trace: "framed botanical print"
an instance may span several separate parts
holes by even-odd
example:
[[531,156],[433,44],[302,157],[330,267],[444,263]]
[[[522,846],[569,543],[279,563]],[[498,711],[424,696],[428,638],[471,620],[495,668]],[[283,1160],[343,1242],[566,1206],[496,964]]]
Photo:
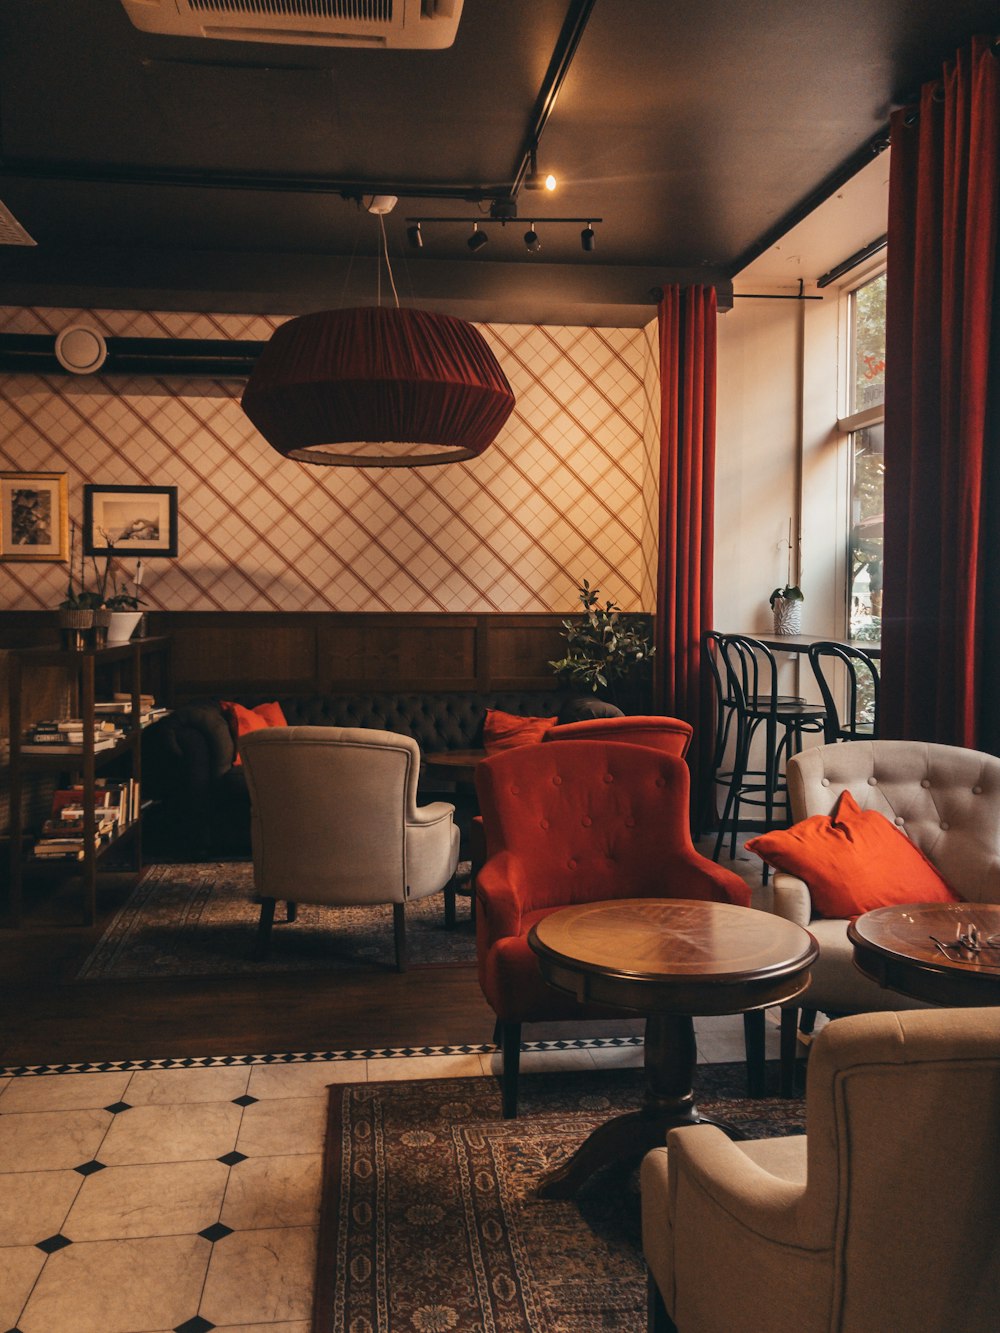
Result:
[[176,557],[178,549],[177,514],[177,488],[173,486],[94,485],[84,485],[83,547],[85,555],[117,555],[134,554],[145,559],[158,556]]
[[0,472],[0,559],[7,561],[67,561],[69,554],[69,529],[66,473],[52,472]]

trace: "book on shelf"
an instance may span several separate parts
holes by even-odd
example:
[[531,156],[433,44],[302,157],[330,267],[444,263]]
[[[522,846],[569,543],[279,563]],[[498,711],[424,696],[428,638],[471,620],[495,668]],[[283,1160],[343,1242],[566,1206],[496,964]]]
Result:
[[[82,755],[84,750],[83,738],[74,741],[62,734],[54,741],[29,736],[22,744],[20,753],[42,753],[58,755]],[[114,748],[120,738],[119,734],[107,734],[93,740],[95,753]]]

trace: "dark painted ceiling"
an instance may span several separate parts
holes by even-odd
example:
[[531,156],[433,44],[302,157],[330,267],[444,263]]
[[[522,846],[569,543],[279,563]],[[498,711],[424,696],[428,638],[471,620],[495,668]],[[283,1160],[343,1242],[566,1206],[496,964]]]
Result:
[[[288,312],[375,298],[378,223],[349,193],[406,191],[385,225],[400,297],[485,318],[634,323],[652,315],[650,290],[675,276],[724,283],[807,207],[867,160],[894,104],[906,100],[973,33],[1000,30],[999,0],[831,0],[825,5],[779,0],[466,0],[455,44],[445,51],[416,52],[268,45],[155,36],[134,29],[117,0],[5,0],[0,6],[0,199],[39,244],[35,249],[0,246],[0,303],[127,305]],[[539,141],[538,162],[562,182],[555,196],[520,190],[517,223],[489,227],[490,243],[474,256],[466,246],[471,224],[426,224],[421,252],[406,246],[407,216],[472,217],[511,190],[537,118],[539,97],[568,16],[586,24]],[[601,217],[593,254],[580,248],[580,224],[544,227],[545,216]],[[543,248],[531,256],[522,238],[534,220]]]

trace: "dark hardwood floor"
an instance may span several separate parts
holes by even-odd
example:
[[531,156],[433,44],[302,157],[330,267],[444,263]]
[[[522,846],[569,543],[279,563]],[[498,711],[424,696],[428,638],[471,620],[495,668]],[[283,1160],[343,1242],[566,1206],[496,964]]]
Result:
[[[132,886],[131,876],[102,876],[98,925],[86,929],[73,924],[79,910],[72,882],[39,893],[31,900],[23,929],[0,929],[0,1065],[15,1066],[84,1061],[316,1051],[492,1042],[494,1016],[481,994],[474,965],[415,968],[403,974],[370,965],[336,973],[262,974],[258,977],[192,978],[76,982],[73,978]],[[528,1027],[525,1038],[582,1035],[577,1024]],[[641,1031],[640,1021],[623,1018],[621,1022],[588,1025],[588,1035]]]
[[131,877],[102,876],[99,921],[93,929],[76,926],[78,903],[72,882],[35,893],[21,929],[0,929],[0,1065],[33,1064],[70,1061],[353,1049],[394,1045],[476,1044],[491,1040],[494,1016],[481,995],[474,966],[428,967],[401,973],[364,964],[355,971],[229,978],[151,978],[147,980],[74,982],[73,978],[129,890]]

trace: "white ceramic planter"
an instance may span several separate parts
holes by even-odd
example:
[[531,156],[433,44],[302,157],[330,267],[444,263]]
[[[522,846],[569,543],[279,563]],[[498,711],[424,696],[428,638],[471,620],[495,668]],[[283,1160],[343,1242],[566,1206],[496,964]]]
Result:
[[110,613],[111,618],[106,640],[108,644],[118,644],[126,642],[131,638],[142,616],[142,611],[114,611]]

